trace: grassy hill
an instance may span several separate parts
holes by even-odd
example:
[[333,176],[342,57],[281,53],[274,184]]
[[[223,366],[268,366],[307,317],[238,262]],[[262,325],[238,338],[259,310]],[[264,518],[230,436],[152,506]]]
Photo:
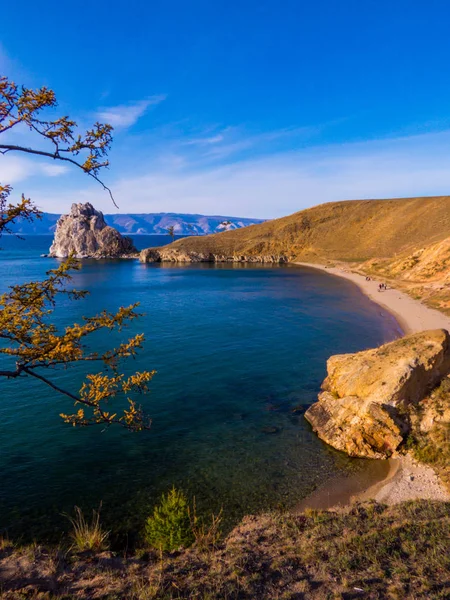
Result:
[[0,544],[0,599],[5,600],[73,600],[91,598],[107,600],[285,600],[366,599],[419,600],[448,599],[450,592],[450,556],[448,552],[448,541],[450,534],[450,503],[415,501],[389,507],[372,503],[354,505],[349,511],[308,511],[302,514],[276,513],[247,517],[222,541],[213,545],[196,544],[189,549],[167,554],[156,551],[140,552],[141,557],[130,555],[129,551],[115,553],[77,552],[76,547],[45,548],[36,544],[26,547],[15,546],[7,540]]
[[362,262],[372,258],[393,258],[399,254],[408,254],[421,247],[439,242],[450,236],[450,196],[440,197],[350,201],[328,203],[298,212],[292,215],[242,229],[199,238],[195,237],[178,241],[172,247],[180,250],[232,255],[285,254],[294,259],[322,262],[329,260]]

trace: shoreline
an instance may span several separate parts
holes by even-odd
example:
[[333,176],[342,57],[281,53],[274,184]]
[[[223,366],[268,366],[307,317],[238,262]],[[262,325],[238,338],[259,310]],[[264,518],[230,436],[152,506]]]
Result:
[[432,329],[446,329],[450,332],[450,317],[434,309],[428,307],[418,300],[413,299],[405,293],[391,287],[387,290],[378,291],[379,280],[372,279],[367,282],[364,276],[341,267],[327,267],[316,263],[294,262],[295,265],[316,269],[332,275],[344,278],[356,284],[364,294],[375,303],[387,310],[396,320],[405,334],[415,333]]
[[[367,470],[365,479],[361,474],[339,477],[325,483],[300,502],[297,511],[307,508],[324,509],[349,506],[356,501],[374,500],[386,504],[393,504],[409,500],[427,499],[431,500],[450,501],[450,494],[432,467],[416,461],[409,453],[377,463],[384,463],[384,467],[374,468],[372,464]],[[352,282],[371,300],[389,312],[395,319],[405,335],[433,329],[446,329],[450,332],[450,317],[391,287],[387,290],[379,291],[377,285],[381,282],[374,279],[366,280],[364,275],[356,273],[345,267],[328,267],[319,264],[300,262],[294,262],[295,265],[319,270],[329,274],[343,278]]]
[[375,501],[384,504],[391,505],[412,500],[428,500],[450,502],[450,493],[445,487],[432,467],[417,461],[409,454],[396,456],[387,460],[371,461],[366,469],[354,474],[338,476],[326,482],[301,501],[293,511],[297,513],[302,512],[306,509],[325,510],[345,509],[357,502]]

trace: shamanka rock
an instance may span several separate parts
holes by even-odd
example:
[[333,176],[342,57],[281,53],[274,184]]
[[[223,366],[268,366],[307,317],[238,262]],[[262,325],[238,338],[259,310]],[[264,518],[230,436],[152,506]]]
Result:
[[115,229],[107,225],[101,212],[96,210],[90,203],[82,204],[73,203],[69,214],[61,216],[57,223],[54,239],[51,247],[49,257],[66,258],[72,253],[78,258],[115,258],[137,253],[131,239],[123,236]]
[[318,402],[307,410],[305,416],[321,439],[335,448],[356,457],[389,458],[405,439],[411,428],[411,416],[419,404],[441,381],[450,372],[450,336],[446,330],[431,330],[410,335],[374,349],[352,354],[331,356],[327,363],[328,377],[324,380]]

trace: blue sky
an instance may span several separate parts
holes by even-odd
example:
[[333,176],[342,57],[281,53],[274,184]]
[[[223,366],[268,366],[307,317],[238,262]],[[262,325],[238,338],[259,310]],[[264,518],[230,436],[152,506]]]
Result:
[[[62,113],[67,113],[86,125],[98,118],[116,126],[110,169],[102,175],[114,192],[120,212],[194,212],[268,218],[285,215],[320,202],[345,199],[450,194],[450,36],[450,2],[443,0],[407,0],[225,1],[159,1],[35,2],[22,0],[19,11],[13,3],[3,5],[0,44],[0,71],[27,86],[49,85],[56,91]],[[58,165],[11,154],[0,158],[0,181],[14,184],[15,192],[29,195],[45,210],[64,213],[74,201],[89,201],[106,212],[117,212],[105,192],[87,177]],[[16,138],[31,144],[23,131]]]

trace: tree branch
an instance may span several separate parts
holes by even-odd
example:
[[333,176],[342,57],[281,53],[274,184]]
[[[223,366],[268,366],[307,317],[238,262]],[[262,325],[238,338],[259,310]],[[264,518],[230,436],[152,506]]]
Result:
[[54,153],[49,152],[15,145],[8,145],[0,144],[0,153],[5,154],[10,151],[18,151],[30,154],[43,156],[58,160],[69,162],[80,168],[82,170],[100,184],[104,190],[108,192],[113,203],[116,208],[119,208],[113,196],[111,189],[107,186],[93,173],[86,170],[83,165],[71,158],[60,155],[58,152]]
[[27,374],[32,376],[40,380],[60,393],[67,396],[73,400],[81,403],[89,405],[87,406],[92,406],[91,404],[82,400],[78,397],[64,389],[60,388],[53,383],[49,380],[41,375],[38,374],[32,370],[27,367],[22,368]]
[[20,367],[15,371],[11,371],[7,370],[7,371],[0,370],[0,377],[5,376],[3,377],[12,378],[19,377],[21,373],[22,369]]

